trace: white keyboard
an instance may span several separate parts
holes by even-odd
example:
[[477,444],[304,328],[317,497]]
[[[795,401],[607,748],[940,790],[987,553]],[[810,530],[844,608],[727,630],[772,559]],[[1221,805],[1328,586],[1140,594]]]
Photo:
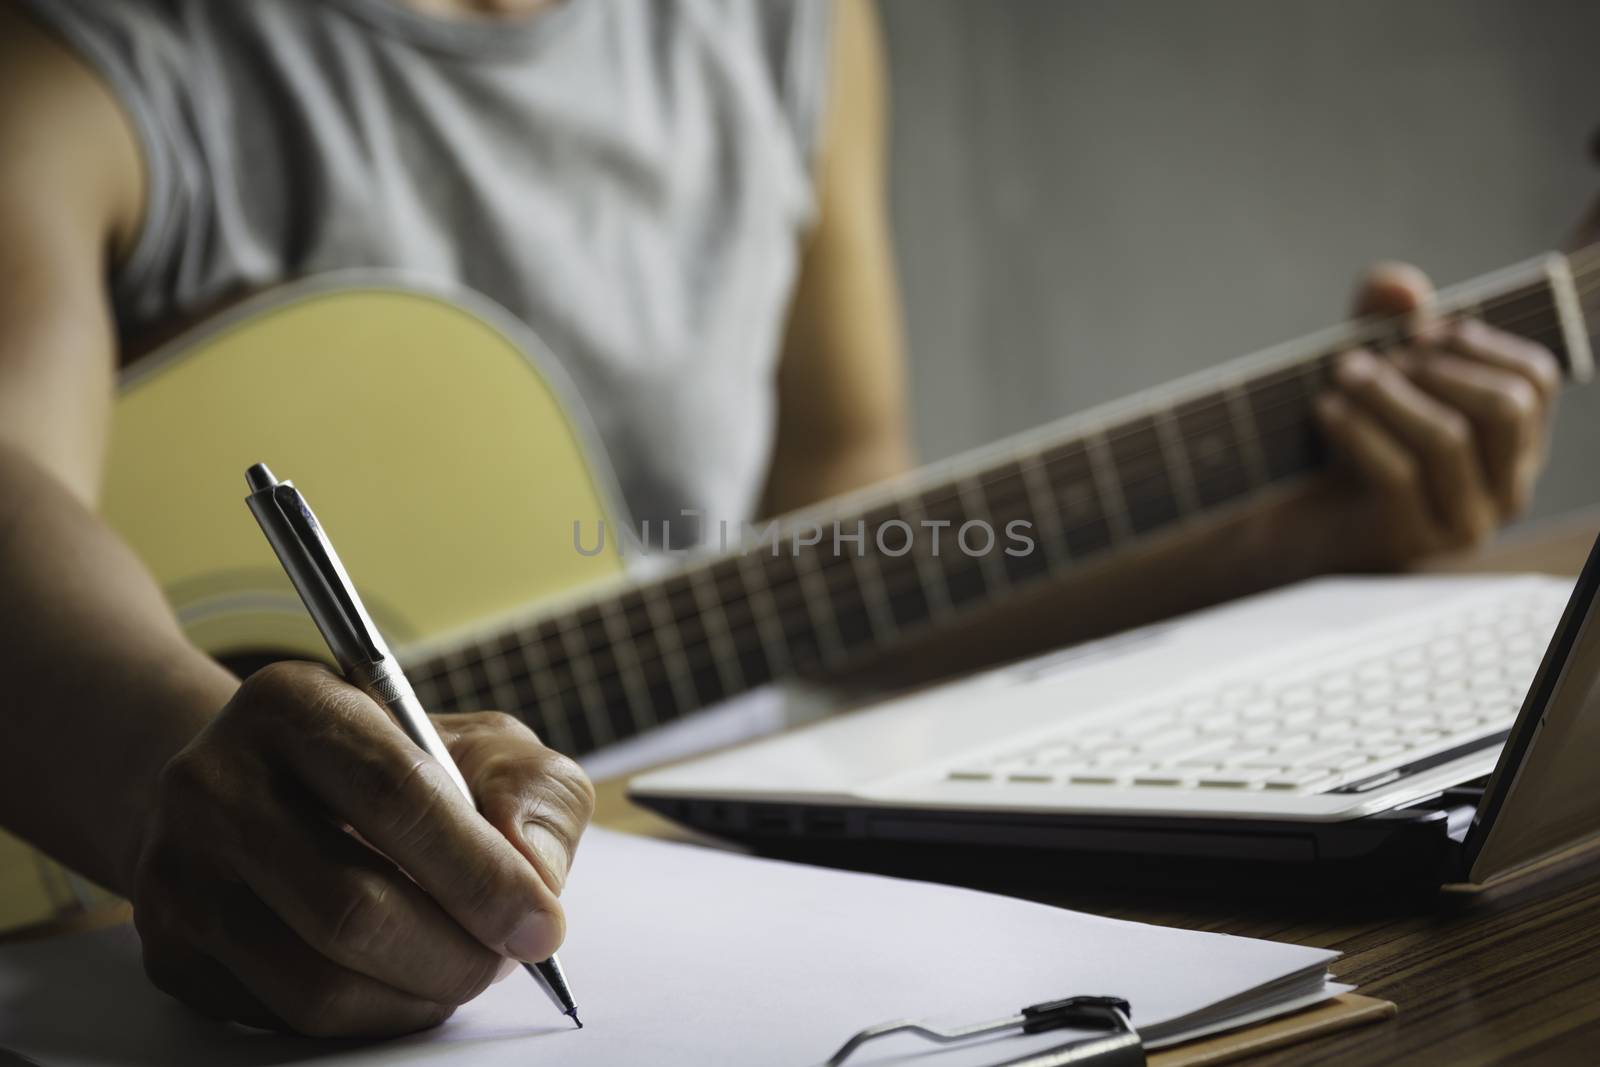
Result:
[[1364,630],[1358,638],[1332,647],[1321,643],[1302,658],[1275,660],[1272,667],[1166,691],[1151,700],[980,751],[947,766],[943,775],[948,781],[1039,789],[1052,786],[1256,790],[1315,793],[1338,789],[1373,788],[1399,777],[1403,769],[1502,739],[1514,721],[1569,595],[1563,589],[1522,587],[1470,595]]

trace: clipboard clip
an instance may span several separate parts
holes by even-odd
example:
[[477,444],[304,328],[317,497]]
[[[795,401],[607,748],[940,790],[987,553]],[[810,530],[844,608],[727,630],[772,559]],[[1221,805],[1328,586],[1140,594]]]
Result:
[[1026,1006],[1013,1016],[944,1030],[913,1020],[897,1020],[858,1031],[825,1062],[824,1067],[840,1067],[866,1042],[901,1033],[909,1033],[935,1043],[949,1045],[968,1042],[1013,1030],[1022,1033],[1036,1033],[1065,1028],[1110,1031],[1105,1035],[1079,1039],[1051,1049],[1004,1061],[994,1067],[1065,1067],[1081,1065],[1096,1067],[1144,1067],[1146,1061],[1142,1040],[1131,1022],[1131,1005],[1124,999],[1106,996],[1080,996]]

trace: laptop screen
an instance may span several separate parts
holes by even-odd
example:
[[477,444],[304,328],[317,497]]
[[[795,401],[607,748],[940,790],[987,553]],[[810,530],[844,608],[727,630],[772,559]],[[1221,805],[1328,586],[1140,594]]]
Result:
[[1463,860],[1469,882],[1483,882],[1600,834],[1600,622],[1596,621],[1596,595],[1600,588],[1600,542],[1596,540],[1483,795],[1464,843]]

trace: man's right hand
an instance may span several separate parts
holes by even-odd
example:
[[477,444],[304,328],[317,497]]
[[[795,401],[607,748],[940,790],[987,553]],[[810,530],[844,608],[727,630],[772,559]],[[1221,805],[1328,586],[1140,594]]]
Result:
[[147,971],[155,984],[210,1016],[319,1036],[378,1036],[407,1032],[439,1023],[519,961],[539,962],[553,954],[565,934],[558,894],[594,800],[583,772],[506,715],[439,716],[441,730],[477,799],[479,811],[463,797],[440,765],[411,742],[379,705],[320,666],[283,662],[247,678],[223,711],[165,766],[130,885]]

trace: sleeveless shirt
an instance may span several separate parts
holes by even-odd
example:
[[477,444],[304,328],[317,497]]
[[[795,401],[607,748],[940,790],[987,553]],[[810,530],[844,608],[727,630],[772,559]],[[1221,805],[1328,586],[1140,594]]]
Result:
[[828,4],[820,0],[570,0],[518,21],[443,19],[385,0],[25,0],[25,5],[96,72],[123,106],[141,149],[148,188],[141,234],[110,282],[119,327],[125,335],[205,308],[226,295],[346,267],[397,270],[487,295],[528,325],[558,359],[594,422],[634,522],[678,518],[683,508],[733,522],[751,515],[765,478],[774,421],[774,364],[797,267],[799,238],[815,212],[811,167],[827,80]]

